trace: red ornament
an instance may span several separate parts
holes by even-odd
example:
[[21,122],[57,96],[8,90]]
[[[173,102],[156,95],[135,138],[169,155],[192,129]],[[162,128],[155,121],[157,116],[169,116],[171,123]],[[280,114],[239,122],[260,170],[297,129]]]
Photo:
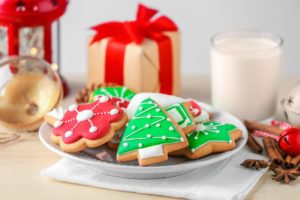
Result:
[[279,146],[282,150],[290,155],[294,156],[296,155],[300,155],[300,129],[296,128],[290,128],[283,130],[282,133],[281,132],[278,142]]

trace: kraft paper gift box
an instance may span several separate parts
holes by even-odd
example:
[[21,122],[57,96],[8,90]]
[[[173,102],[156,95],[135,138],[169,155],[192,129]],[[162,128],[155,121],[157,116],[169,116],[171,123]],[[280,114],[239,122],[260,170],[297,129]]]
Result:
[[96,31],[96,35],[89,39],[88,52],[88,85],[95,83],[106,83],[111,82],[126,86],[136,92],[159,92],[169,94],[180,95],[180,79],[179,52],[180,48],[179,43],[179,33],[176,25],[167,16],[161,16],[153,20],[150,19],[158,12],[139,4],[136,21],[118,22],[107,22],[91,28]]

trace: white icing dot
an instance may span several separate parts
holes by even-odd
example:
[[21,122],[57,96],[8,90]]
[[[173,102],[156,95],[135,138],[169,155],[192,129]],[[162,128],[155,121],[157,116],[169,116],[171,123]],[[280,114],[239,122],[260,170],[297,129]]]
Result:
[[99,100],[101,103],[107,102],[109,99],[109,97],[105,96],[101,96]]
[[63,123],[63,122],[59,120],[54,123],[54,127],[56,128],[60,127]]
[[143,145],[142,143],[139,143],[138,146],[139,147],[141,148]]
[[140,112],[142,109],[143,111],[143,107],[139,107]]
[[160,109],[158,108],[154,111],[159,112],[160,112]]
[[191,149],[192,152],[195,152],[195,149]]
[[203,131],[204,135],[208,135],[208,132],[207,131]]
[[197,140],[199,138],[196,136],[193,138]]
[[125,126],[127,127],[129,125],[128,121]]
[[77,104],[73,104],[69,106],[68,109],[70,111],[75,111],[77,109],[78,105]]
[[133,130],[137,127],[133,125],[134,126],[131,126],[132,131]]
[[66,139],[67,138],[73,135],[73,132],[71,131],[67,131],[65,134]]
[[151,114],[148,114],[147,117],[149,120],[151,118]]
[[169,118],[165,119],[168,121],[171,121],[171,119]]
[[184,138],[182,137],[181,136],[180,141],[184,142]]
[[91,126],[93,127],[90,127],[89,132],[93,133],[97,131],[99,129],[95,126]]
[[162,136],[162,140],[166,140],[168,138],[166,136]]
[[145,124],[145,127],[148,128],[150,127],[150,124]]
[[151,134],[147,134],[147,138],[151,138],[153,136]]
[[119,113],[119,110],[115,108],[111,110],[110,113],[111,115],[115,115]]
[[149,101],[148,104],[152,104],[152,101]]
[[128,143],[125,142],[123,145],[124,147],[128,147]]
[[169,128],[169,131],[173,131],[174,129],[171,125]]
[[93,117],[94,116],[94,112],[91,110],[85,110],[81,111],[77,114],[76,119],[78,122],[85,121]]
[[229,143],[232,143],[232,140],[229,140]]
[[157,127],[161,127],[161,124],[157,123],[156,126]]

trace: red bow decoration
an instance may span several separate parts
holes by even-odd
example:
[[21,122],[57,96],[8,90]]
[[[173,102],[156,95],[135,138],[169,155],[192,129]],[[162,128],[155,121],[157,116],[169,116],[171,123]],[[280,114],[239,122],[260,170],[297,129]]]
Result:
[[91,29],[96,31],[96,35],[92,38],[91,44],[101,40],[108,37],[112,37],[120,42],[124,42],[126,43],[133,42],[137,44],[141,44],[144,38],[148,38],[157,40],[157,39],[165,37],[163,33],[165,31],[177,31],[178,29],[175,23],[169,18],[163,15],[152,21],[151,20],[158,11],[154,9],[151,9],[141,4],[139,4],[135,22],[134,21],[118,22],[114,21],[105,23],[92,27]]
[[165,16],[161,16],[155,19],[152,18],[159,12],[157,10],[149,8],[141,4],[138,7],[138,11],[136,16],[136,20],[132,21],[119,22],[115,21],[104,23],[91,28],[96,31],[96,35],[92,39],[90,45],[105,38],[110,38],[106,51],[107,51],[105,61],[105,69],[110,69],[105,71],[105,81],[114,82],[123,85],[124,80],[123,71],[125,48],[127,44],[133,42],[137,44],[141,44],[145,38],[148,38],[155,41],[158,45],[159,55],[160,55],[159,60],[160,67],[159,72],[160,88],[160,92],[168,94],[172,94],[173,86],[173,63],[172,44],[170,38],[163,33],[166,31],[177,31],[178,29],[175,23],[169,18]]

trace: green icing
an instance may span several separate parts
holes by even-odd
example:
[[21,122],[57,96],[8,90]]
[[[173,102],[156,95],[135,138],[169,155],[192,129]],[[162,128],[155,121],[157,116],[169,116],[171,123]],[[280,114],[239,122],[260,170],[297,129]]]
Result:
[[231,138],[229,133],[233,130],[237,129],[235,125],[230,124],[226,124],[217,122],[203,122],[205,123],[198,124],[197,129],[193,132],[187,135],[187,138],[189,143],[189,147],[188,147],[191,151],[195,151],[202,146],[210,142],[225,142],[232,143]]
[[172,116],[181,128],[185,128],[191,125],[193,125],[193,122],[191,117],[185,107],[183,103],[178,103],[176,104],[170,105],[170,106],[166,108],[166,110],[170,116]]
[[108,87],[100,88],[94,91],[93,96],[93,97],[100,96],[110,96],[118,98],[123,99],[130,101],[135,95],[135,93],[127,88],[128,87],[121,86],[118,86],[114,87]]
[[133,151],[157,145],[166,144],[170,144],[177,143],[183,141],[183,139],[178,131],[168,117],[160,108],[156,102],[149,98],[142,101],[134,115],[132,119],[128,123],[125,130],[123,137],[121,139],[120,144],[118,148],[118,155],[120,155]]

